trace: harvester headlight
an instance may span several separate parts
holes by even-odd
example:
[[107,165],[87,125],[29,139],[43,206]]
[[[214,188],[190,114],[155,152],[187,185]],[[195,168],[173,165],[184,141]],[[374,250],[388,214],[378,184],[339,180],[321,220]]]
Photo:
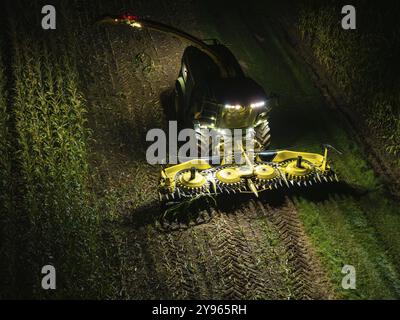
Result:
[[226,109],[231,110],[239,110],[241,109],[241,105],[234,105],[226,104],[225,107]]
[[252,109],[253,108],[260,108],[264,106],[265,106],[265,101],[258,101],[260,102],[253,103],[250,105]]
[[138,22],[134,22],[133,21],[132,26],[137,28],[141,28],[143,26]]

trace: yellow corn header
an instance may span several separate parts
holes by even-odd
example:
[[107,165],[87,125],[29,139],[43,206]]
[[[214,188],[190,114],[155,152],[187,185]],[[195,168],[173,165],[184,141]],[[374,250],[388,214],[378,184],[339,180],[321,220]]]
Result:
[[338,180],[338,176],[333,171],[327,161],[328,148],[325,146],[323,155],[315,153],[299,152],[287,150],[266,151],[256,154],[252,162],[244,150],[243,152],[244,164],[223,164],[216,166],[211,165],[208,160],[196,159],[174,165],[162,170],[159,187],[160,201],[182,200],[202,195],[210,195],[244,193],[254,193],[257,197],[260,192],[284,187],[299,186],[305,186]]

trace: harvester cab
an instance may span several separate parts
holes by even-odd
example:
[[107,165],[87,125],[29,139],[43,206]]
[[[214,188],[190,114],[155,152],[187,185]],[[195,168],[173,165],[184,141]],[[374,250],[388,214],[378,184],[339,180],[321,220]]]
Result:
[[270,142],[270,132],[267,113],[276,102],[274,95],[268,95],[260,85],[245,75],[238,61],[227,47],[215,41],[209,44],[183,31],[164,24],[130,15],[123,15],[114,17],[108,16],[101,19],[99,23],[122,24],[139,29],[146,28],[169,34],[192,43],[184,51],[179,74],[174,86],[174,105],[178,122],[181,127],[191,127],[195,129],[198,141],[202,147],[210,143],[209,136],[203,134],[202,130],[213,130],[221,135],[223,140],[227,136],[232,136],[231,132],[241,128],[244,133],[241,139],[251,140],[251,144],[240,144],[240,162],[223,150],[222,161],[216,164],[208,158],[199,157],[162,169],[160,174],[159,193],[161,201],[180,201],[208,195],[243,193],[251,193],[258,196],[260,192],[282,187],[303,186],[338,180],[327,159],[329,146],[325,145],[323,154],[284,150],[266,150]]
[[270,142],[270,136],[268,120],[268,113],[272,106],[271,99],[260,85],[250,78],[246,77],[228,48],[221,45],[215,45],[210,48],[218,52],[220,56],[224,56],[229,63],[230,77],[222,77],[212,60],[205,54],[193,46],[187,47],[183,55],[181,69],[175,85],[174,96],[175,113],[179,116],[178,121],[185,127],[193,127],[200,135],[202,129],[226,131],[237,129],[243,129],[243,133],[252,134],[257,141],[257,148],[261,150],[267,148]]

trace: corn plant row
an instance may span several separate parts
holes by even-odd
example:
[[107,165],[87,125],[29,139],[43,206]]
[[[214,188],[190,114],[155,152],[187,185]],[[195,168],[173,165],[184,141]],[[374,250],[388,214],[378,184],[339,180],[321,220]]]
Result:
[[20,239],[25,248],[23,252],[18,252],[19,260],[24,262],[23,266],[18,266],[26,276],[27,288],[21,288],[24,295],[38,297],[48,294],[41,287],[41,269],[43,265],[53,264],[57,271],[57,283],[61,289],[57,291],[60,297],[72,296],[77,297],[89,296],[96,291],[98,222],[91,195],[87,188],[88,169],[87,160],[87,147],[88,131],[85,127],[86,119],[86,111],[83,98],[78,89],[77,80],[77,72],[70,58],[66,55],[56,55],[48,43],[40,41],[33,42],[32,37],[26,36],[26,30],[15,29],[13,35],[15,50],[13,69],[15,81],[14,85],[12,110],[14,114],[17,150],[13,160],[18,164],[20,184],[18,212],[8,214],[17,214],[23,217],[23,223],[19,228],[21,234]]

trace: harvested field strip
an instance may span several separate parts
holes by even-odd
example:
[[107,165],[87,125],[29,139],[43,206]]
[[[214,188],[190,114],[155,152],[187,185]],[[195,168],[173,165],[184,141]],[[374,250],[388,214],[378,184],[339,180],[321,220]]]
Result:
[[202,298],[239,299],[304,299],[332,297],[332,292],[318,280],[325,277],[318,263],[314,266],[315,258],[307,249],[309,245],[293,207],[289,201],[284,208],[285,213],[260,202],[253,202],[228,213],[211,209],[207,216],[212,217],[208,223],[192,226],[177,225],[173,228],[171,223],[163,235],[154,234],[151,246],[157,246],[162,262],[157,262],[158,275],[166,279],[166,286],[171,290],[174,298]]

